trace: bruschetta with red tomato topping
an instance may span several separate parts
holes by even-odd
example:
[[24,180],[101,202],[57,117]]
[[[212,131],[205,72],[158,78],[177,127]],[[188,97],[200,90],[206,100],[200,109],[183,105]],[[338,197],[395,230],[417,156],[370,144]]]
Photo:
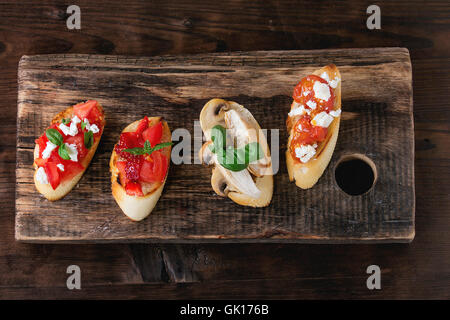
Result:
[[60,199],[70,192],[80,179],[88,166],[96,150],[101,138],[105,125],[105,115],[102,107],[96,100],[89,100],[89,101],[77,104],[61,112],[55,116],[50,125],[40,137],[35,141],[36,145],[34,151],[34,161],[33,165],[35,169],[34,180],[37,190],[49,200],[54,201]]
[[321,176],[329,163],[335,148],[339,130],[341,111],[341,76],[339,70],[334,64],[330,64],[303,78],[294,88],[292,105],[286,122],[289,135],[286,154],[286,159],[289,177],[291,181],[295,180],[296,185],[304,190],[313,187]]
[[123,130],[120,136],[119,141],[114,147],[110,161],[110,165],[112,188],[112,193],[114,198],[126,216],[135,221],[140,221],[147,217],[151,212],[161,196],[167,176],[170,162],[171,146],[171,133],[167,123],[160,117],[146,117],[143,119],[132,123]]

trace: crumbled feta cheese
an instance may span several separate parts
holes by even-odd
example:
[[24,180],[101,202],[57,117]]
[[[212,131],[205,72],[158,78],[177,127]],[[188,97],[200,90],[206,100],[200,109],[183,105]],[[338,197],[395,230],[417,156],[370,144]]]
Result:
[[330,125],[334,118],[324,111],[315,116],[311,122],[313,125],[318,126],[324,127],[326,128]]
[[46,147],[43,151],[42,154],[42,158],[45,159],[49,158],[51,154],[51,152],[58,146],[49,141],[47,141]]
[[65,143],[68,154],[69,154],[70,160],[77,162],[78,161],[77,156],[78,158],[78,151],[76,147],[76,144],[69,144]]
[[330,111],[330,112],[329,114],[334,117],[339,117],[341,114],[341,109],[337,109],[339,110],[334,110]]
[[296,157],[300,159],[301,162],[305,163],[309,161],[316,153],[316,151],[314,147],[310,145],[302,145],[302,146],[295,148]]
[[298,126],[298,130],[302,131],[302,127],[300,123]]
[[59,171],[64,171],[64,165],[62,164],[57,164],[56,166],[61,170]]
[[77,124],[81,122],[81,120],[75,115],[72,119],[72,121],[70,122]]
[[310,100],[305,104],[308,106],[308,107],[314,110],[315,109],[317,105],[314,101]]
[[85,124],[85,130],[88,131],[89,131],[90,127],[90,123],[89,123],[88,119],[85,118],[83,121]]
[[66,125],[62,123],[59,126],[59,127],[64,134],[64,135],[68,136],[66,135],[69,135],[70,131],[70,128]]
[[72,136],[74,136],[78,134],[78,130],[77,125],[76,123],[72,121],[70,125],[69,135]]
[[340,78],[336,77],[334,78],[336,79],[329,81],[329,84],[333,89],[337,87],[339,82],[340,82]]
[[303,105],[301,105],[295,102],[295,103],[292,110],[290,111],[288,115],[291,117],[298,115],[303,115],[306,111]]
[[323,72],[320,77],[328,82],[330,81],[330,79],[327,72]]
[[39,167],[36,173],[36,179],[39,183],[44,184],[49,184],[47,176],[43,167]]
[[91,124],[89,130],[93,132],[94,134],[99,132],[99,129],[96,124],[93,124],[92,126]]
[[326,72],[323,72],[320,77],[327,81],[332,88],[336,88],[339,82],[340,82],[340,78],[336,76],[333,80],[331,80]]
[[313,86],[313,88],[315,95],[316,98],[326,101],[331,97],[330,89],[328,85],[324,83],[317,81],[316,81]]
[[305,96],[309,95],[310,91],[308,90],[309,91],[304,91],[303,94],[303,96]]

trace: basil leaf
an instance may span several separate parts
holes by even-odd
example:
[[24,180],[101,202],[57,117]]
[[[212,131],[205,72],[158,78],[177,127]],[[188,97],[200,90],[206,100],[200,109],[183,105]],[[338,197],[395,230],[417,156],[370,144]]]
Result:
[[165,142],[167,143],[162,143],[158,144],[154,147],[152,149],[150,153],[148,154],[150,154],[154,151],[160,150],[161,149],[165,147],[171,146],[174,143],[170,142]]
[[66,125],[71,122],[71,119],[70,118],[64,119],[63,117],[62,122],[62,123]]
[[86,126],[86,124],[83,120],[83,122],[81,122],[81,129],[84,130]]
[[264,156],[264,154],[261,147],[260,147],[259,143],[255,142],[251,142],[246,145],[242,148],[240,148],[236,150],[237,156],[240,160],[247,164],[251,163],[260,159]]
[[47,129],[46,131],[46,135],[50,142],[51,142],[54,144],[59,146],[60,145],[63,143],[63,138],[59,131],[55,129]]
[[211,130],[211,140],[213,141],[215,150],[220,150],[225,148],[226,144],[226,130],[223,126],[219,125],[215,125]]
[[151,145],[149,141],[150,140],[146,140],[144,144],[144,150],[145,148],[146,152],[149,152],[151,149]]
[[89,149],[92,147],[93,143],[93,132],[91,131],[86,131],[88,132],[84,132],[84,143],[86,148]]
[[145,148],[135,147],[137,148],[125,149],[122,151],[135,155],[143,155],[147,153],[144,149]]
[[65,144],[61,144],[63,145],[59,146],[58,151],[59,156],[63,159],[68,160],[70,159],[70,156],[69,155]]

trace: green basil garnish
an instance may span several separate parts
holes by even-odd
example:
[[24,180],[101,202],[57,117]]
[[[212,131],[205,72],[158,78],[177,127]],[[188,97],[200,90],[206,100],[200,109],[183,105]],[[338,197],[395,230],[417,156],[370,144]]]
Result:
[[55,129],[47,129],[46,131],[46,135],[49,140],[49,141],[58,146],[60,146],[63,142],[63,138],[59,131]]
[[83,120],[83,122],[81,122],[81,129],[84,130],[86,126],[86,124]]
[[69,155],[65,144],[61,144],[63,145],[60,145],[58,149],[58,153],[60,157],[66,160],[69,160],[70,158],[70,156]]
[[142,155],[146,154],[150,155],[153,151],[159,150],[165,147],[171,146],[174,143],[170,142],[162,143],[158,144],[153,147],[151,147],[150,141],[146,140],[143,148],[139,147],[127,149],[125,149],[122,151],[135,155]]
[[225,148],[226,144],[226,129],[220,125],[215,125],[211,131],[211,140],[214,142],[209,147],[212,152],[217,154],[217,158],[220,165],[227,169],[237,172],[246,169],[250,163],[261,159],[264,155],[260,145],[258,142],[251,142],[240,148],[234,148],[230,146]]
[[71,119],[70,118],[64,119],[63,117],[62,122],[62,123],[66,125],[70,123],[71,121]]
[[86,131],[88,132],[84,132],[84,144],[87,149],[90,149],[92,147],[93,143],[93,132],[91,131]]

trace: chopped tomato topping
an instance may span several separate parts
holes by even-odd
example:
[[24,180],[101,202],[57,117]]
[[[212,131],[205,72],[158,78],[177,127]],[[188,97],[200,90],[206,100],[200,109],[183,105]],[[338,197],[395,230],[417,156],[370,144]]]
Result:
[[148,140],[149,141],[151,146],[153,147],[161,142],[162,134],[163,131],[162,122],[158,122],[158,123],[146,129],[142,134],[143,139],[144,141]]
[[128,195],[135,196],[142,196],[144,195],[140,184],[136,182],[128,182],[125,187],[126,192]]
[[88,100],[88,101],[84,103],[80,103],[74,106],[73,105],[73,109],[74,115],[75,115],[81,120],[88,119],[91,124],[97,121],[98,119],[101,115],[100,111],[97,106],[98,102],[95,100]]
[[[301,80],[294,89],[293,95],[293,99],[298,103],[304,105],[305,108],[309,108],[307,103],[310,101],[316,104],[316,108],[312,112],[312,114],[316,114],[325,111],[329,112],[333,110],[335,98],[334,93],[331,87],[329,86],[327,81],[318,76],[314,75],[309,75]],[[314,83],[317,81],[327,85],[330,91],[330,98],[326,101],[322,100],[315,97],[314,87]]]
[[141,171],[142,162],[144,161],[143,156],[136,156],[133,158],[127,159],[125,170],[126,178],[129,180],[134,181],[138,181],[139,177],[140,169]]
[[84,142],[84,133],[81,132],[75,136],[66,136],[64,140],[65,143],[70,144],[75,144],[77,148],[78,154],[78,158],[79,160],[84,157],[86,156],[86,155],[89,151],[90,150],[86,148]]
[[44,165],[44,169],[47,176],[49,182],[53,189],[55,190],[60,183],[60,176],[56,164],[52,162],[48,162]]

